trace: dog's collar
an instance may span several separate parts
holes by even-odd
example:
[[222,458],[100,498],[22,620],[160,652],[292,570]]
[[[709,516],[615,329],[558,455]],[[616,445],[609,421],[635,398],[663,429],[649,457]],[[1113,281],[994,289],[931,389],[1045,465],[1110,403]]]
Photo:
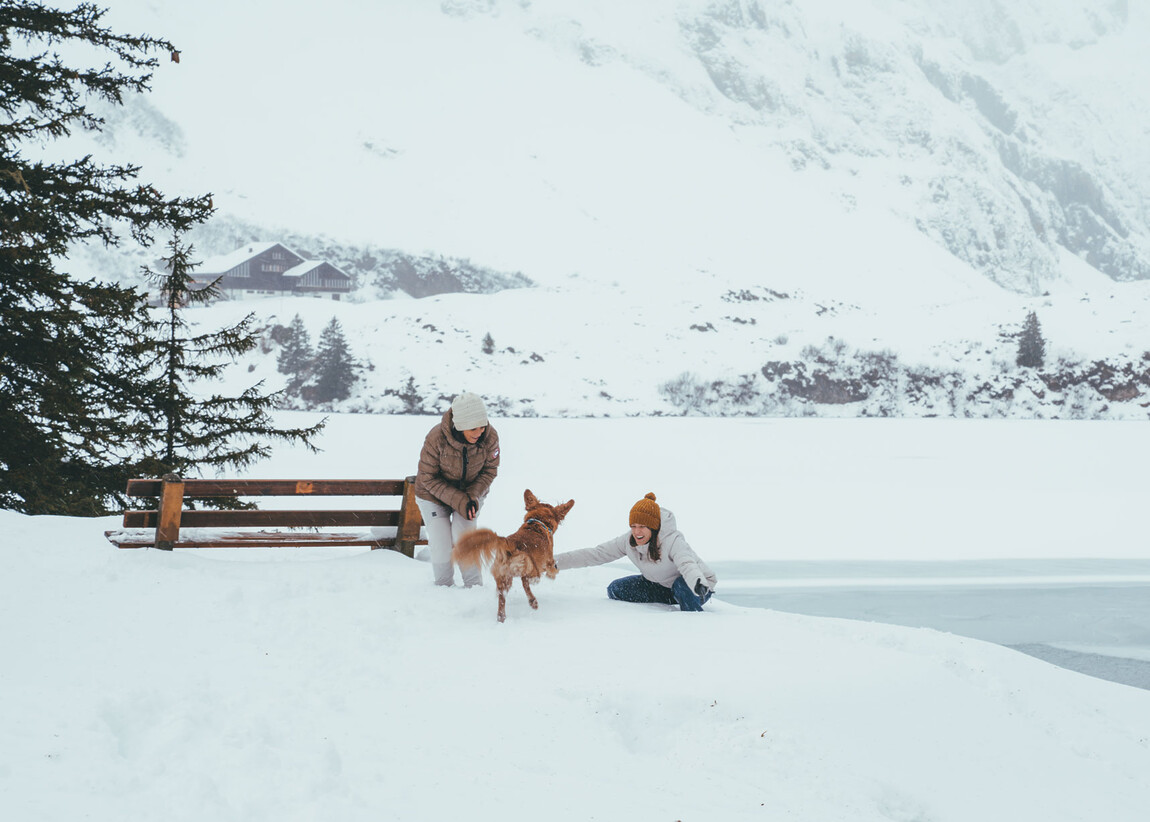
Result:
[[553,529],[543,522],[535,518],[528,518],[525,523],[535,523],[543,527],[549,534],[553,533]]

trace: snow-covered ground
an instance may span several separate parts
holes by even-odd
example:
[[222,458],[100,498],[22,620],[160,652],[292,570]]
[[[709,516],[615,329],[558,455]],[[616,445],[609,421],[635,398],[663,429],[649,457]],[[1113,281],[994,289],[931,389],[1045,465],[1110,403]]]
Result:
[[[990,643],[933,631],[740,607],[718,599],[702,615],[606,601],[605,582],[630,570],[622,565],[566,572],[538,586],[538,613],[513,590],[506,624],[496,624],[494,589],[436,589],[427,565],[390,552],[118,552],[101,535],[114,521],[25,516],[0,512],[0,729],[0,816],[22,820],[394,820],[433,819],[922,821],[1141,820],[1150,801],[1150,692],[1087,677]],[[630,503],[652,489],[702,556],[717,563],[760,560],[1148,558],[1139,505],[1147,493],[1145,428],[1136,424],[845,420],[498,420],[505,460],[482,520],[502,533],[519,523],[524,487],[549,500],[577,500],[556,538],[561,551],[621,533]],[[431,417],[333,417],[320,455],[284,448],[251,476],[399,476],[410,473]]]

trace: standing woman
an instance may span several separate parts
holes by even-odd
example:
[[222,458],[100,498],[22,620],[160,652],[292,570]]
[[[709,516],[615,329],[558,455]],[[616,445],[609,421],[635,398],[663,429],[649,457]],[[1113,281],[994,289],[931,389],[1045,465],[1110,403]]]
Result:
[[617,579],[607,587],[608,598],[630,602],[676,604],[684,611],[702,611],[704,603],[710,598],[717,583],[716,575],[695,553],[676,527],[675,518],[671,511],[657,505],[655,493],[648,493],[631,508],[629,516],[630,532],[597,546],[558,554],[553,558],[559,570],[599,565],[627,556],[642,573]]
[[[427,434],[421,451],[415,487],[415,496],[426,530],[435,584],[449,586],[454,585],[454,566],[451,555],[454,542],[465,533],[477,528],[477,517],[498,470],[500,459],[499,439],[495,428],[489,425],[485,406],[482,399],[474,393],[464,392],[456,397],[440,422]],[[477,566],[461,567],[464,586],[482,585],[481,569]]]

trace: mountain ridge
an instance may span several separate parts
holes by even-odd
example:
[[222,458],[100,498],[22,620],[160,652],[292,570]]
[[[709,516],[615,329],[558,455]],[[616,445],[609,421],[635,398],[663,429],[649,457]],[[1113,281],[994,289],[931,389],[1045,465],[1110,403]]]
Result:
[[[1097,120],[1125,101],[1124,113],[1146,122],[1150,100],[1123,83],[1097,88],[1098,68],[1087,71],[1092,93],[1049,66],[1059,60],[1092,66],[1145,30],[1142,12],[1118,1],[1098,9],[1084,3],[1015,4],[1008,11],[987,2],[955,11],[931,0],[845,4],[817,9],[744,2],[648,3],[627,10],[566,2],[485,2],[443,2],[437,12],[339,2],[328,25],[304,35],[287,20],[248,12],[274,36],[306,44],[319,55],[335,56],[334,28],[357,23],[381,39],[374,73],[323,74],[297,95],[342,132],[330,153],[349,150],[361,176],[403,202],[419,199],[419,178],[391,173],[388,164],[425,165],[436,158],[446,174],[463,159],[461,141],[434,136],[443,120],[435,101],[464,106],[458,91],[474,98],[458,112],[462,124],[488,104],[495,140],[478,143],[472,162],[512,163],[522,192],[568,203],[598,222],[626,217],[603,212],[602,198],[580,191],[569,176],[580,161],[549,127],[578,128],[577,116],[618,141],[614,148],[632,159],[643,152],[622,136],[637,123],[611,121],[619,103],[644,102],[641,118],[670,134],[677,127],[674,112],[649,100],[666,92],[730,133],[757,166],[784,158],[798,177],[778,180],[789,188],[817,186],[857,207],[888,209],[994,282],[1019,293],[1038,294],[1061,276],[1058,244],[1116,280],[1150,277],[1150,231],[1145,218],[1146,182],[1128,170],[1146,167],[1132,146],[1091,154],[1065,116],[1089,107]],[[106,140],[162,145],[168,180],[188,186],[175,170],[233,152],[279,154],[266,140],[186,134],[186,119],[235,118],[235,104],[186,110],[177,92],[202,83],[221,84],[228,75],[201,60],[203,42],[243,38],[243,29],[208,31],[185,16],[142,1],[121,3],[122,14],[181,31],[202,45],[180,67],[182,89],[157,76],[155,100],[131,106]],[[284,192],[252,186],[254,180],[219,195],[220,214],[250,219],[264,211],[267,229],[308,227],[311,214],[292,226],[268,202]],[[443,241],[401,235],[391,247],[472,257],[497,268],[529,269],[491,258],[464,232]],[[287,117],[276,137],[290,157],[325,156],[321,139],[331,128]],[[378,95],[385,112],[391,97],[405,126],[396,129],[386,113],[342,112],[311,97],[333,96],[338,77],[340,98]],[[352,197],[348,204],[379,207],[385,221],[395,208],[360,200],[364,187],[341,188],[322,174],[301,186],[317,197]],[[672,146],[689,162],[732,148],[704,131]],[[286,107],[299,71],[289,71],[278,89],[267,67],[257,73],[272,106]],[[456,181],[471,203],[481,193],[485,176],[463,173]],[[684,194],[721,195],[729,190],[686,175]],[[548,104],[532,119],[529,108],[547,95],[572,102],[571,111]],[[418,64],[403,61],[428,51],[439,77],[424,77]],[[631,189],[639,180],[615,179],[614,192],[641,202]],[[595,146],[587,160],[605,160],[613,150],[609,143]],[[366,41],[348,30],[344,48],[352,52]],[[264,55],[267,66],[292,65],[289,58]],[[245,128],[258,132],[259,113],[252,113]],[[362,56],[348,59],[351,69],[365,69]]]

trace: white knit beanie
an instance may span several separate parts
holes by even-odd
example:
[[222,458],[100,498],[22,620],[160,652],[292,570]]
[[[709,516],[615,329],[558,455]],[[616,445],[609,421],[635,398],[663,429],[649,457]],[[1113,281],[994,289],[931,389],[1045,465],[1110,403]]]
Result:
[[457,396],[452,403],[451,407],[453,420],[453,425],[456,430],[463,431],[488,426],[488,421],[486,409],[483,401],[477,394],[465,391]]

